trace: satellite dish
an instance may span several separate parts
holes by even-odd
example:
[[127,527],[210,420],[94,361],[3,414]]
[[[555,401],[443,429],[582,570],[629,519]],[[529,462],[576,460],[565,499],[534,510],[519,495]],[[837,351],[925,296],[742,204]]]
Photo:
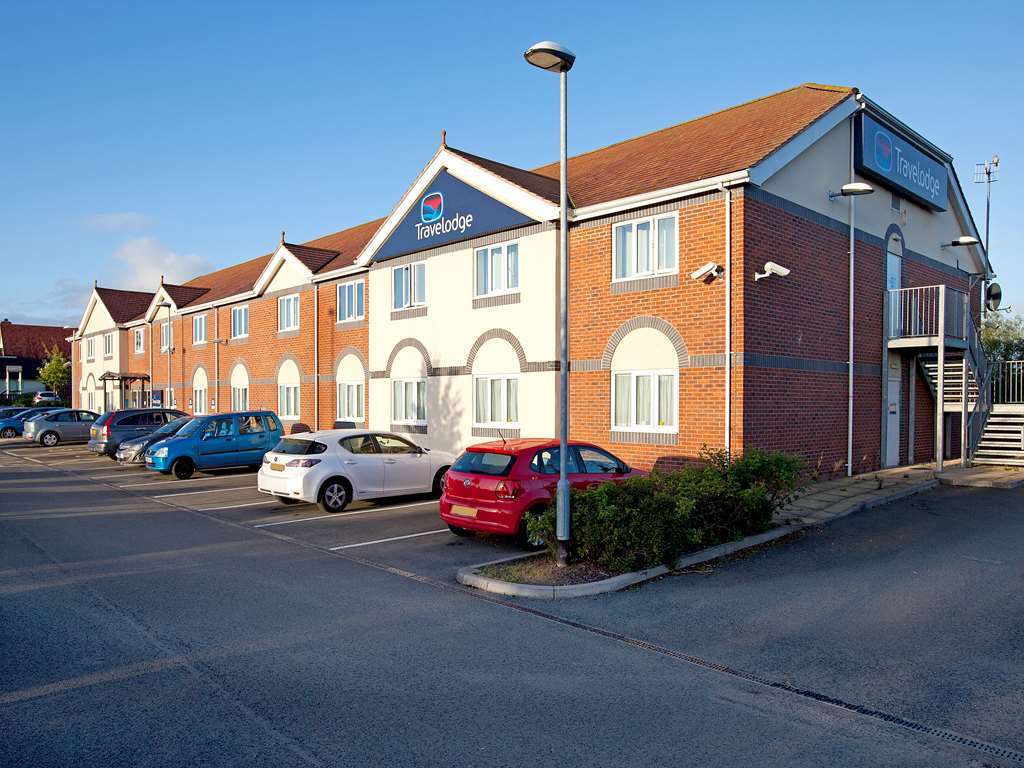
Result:
[[1002,293],[1000,285],[994,282],[987,285],[986,296],[986,309],[990,311],[996,311],[999,307],[1001,303]]

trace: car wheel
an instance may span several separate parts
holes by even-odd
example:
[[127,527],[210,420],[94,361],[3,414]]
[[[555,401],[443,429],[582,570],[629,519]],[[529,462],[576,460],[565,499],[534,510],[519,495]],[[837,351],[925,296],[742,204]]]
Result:
[[444,467],[437,472],[434,479],[432,489],[432,495],[439,498],[443,492],[445,479],[449,467]]
[[473,532],[467,529],[463,528],[450,524],[449,523],[448,527],[451,533],[457,536],[462,537],[468,537],[473,535]]
[[330,514],[341,512],[347,505],[350,499],[350,494],[348,486],[343,480],[335,478],[326,482],[322,488],[319,495],[318,505],[323,512]]
[[174,461],[171,470],[175,477],[180,480],[187,480],[194,474],[195,468],[194,464],[190,458],[183,457]]
[[542,513],[538,510],[536,511],[527,511],[520,523],[516,536],[517,544],[522,548],[529,551],[534,551],[542,548],[546,545],[544,539],[531,538],[528,531],[527,520],[530,517],[538,517]]
[[283,504],[288,505],[292,505],[301,503],[302,499],[283,497],[276,497],[276,500]]
[[60,443],[60,438],[56,433],[47,431],[41,436],[40,441],[43,446],[51,448],[56,446]]
[[0,433],[0,438],[10,439],[16,437],[17,433],[16,430],[10,427],[5,427]]

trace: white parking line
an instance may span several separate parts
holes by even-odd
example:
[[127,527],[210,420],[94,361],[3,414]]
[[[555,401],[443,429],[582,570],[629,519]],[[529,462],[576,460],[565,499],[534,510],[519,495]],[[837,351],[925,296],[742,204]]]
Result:
[[[187,483],[220,479],[220,476],[210,476],[206,477],[197,477],[187,480],[169,480],[157,481],[124,485],[119,485],[118,488],[129,488],[149,486],[169,484],[174,484],[179,485]],[[235,477],[238,475],[233,475],[225,477]]]
[[338,546],[329,548],[331,551],[335,551],[384,543],[442,533],[448,533],[449,528],[435,530],[417,533],[363,542]]
[[[157,495],[152,498],[168,498],[189,495],[203,494],[221,492],[244,490],[250,489],[250,486],[238,486],[240,487],[221,488],[209,489]],[[252,486],[251,490],[256,490],[256,488]]]
[[130,475],[133,474],[129,469],[118,473],[98,476],[87,476],[87,479],[94,480],[103,480],[120,478],[123,479],[131,479]]
[[278,521],[254,525],[251,527],[258,528],[269,527],[324,519],[333,518],[340,518],[348,516],[366,514],[366,513],[422,506],[435,504],[435,501],[427,501],[418,503],[389,506],[378,506],[354,511],[313,516],[309,517]]
[[[223,506],[221,506],[210,508],[192,508],[200,512],[215,511],[233,509],[256,506],[277,503],[273,500],[268,499],[262,501]],[[164,504],[168,502],[160,502]]]

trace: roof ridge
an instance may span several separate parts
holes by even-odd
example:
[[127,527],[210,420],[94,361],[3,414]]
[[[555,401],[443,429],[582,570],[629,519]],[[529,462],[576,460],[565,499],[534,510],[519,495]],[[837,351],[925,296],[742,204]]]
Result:
[[[640,134],[575,155],[571,155],[569,159],[584,157],[644,138],[675,129],[681,126],[728,112],[804,88],[815,90],[827,90],[835,92],[848,91],[852,93],[856,91],[855,88],[843,86],[834,86],[812,83],[803,83],[717,110],[684,120],[665,127]],[[549,162],[536,168],[531,171],[537,173],[541,169],[557,164],[553,162]]]
[[460,149],[448,145],[446,148],[460,155],[470,158],[482,160],[513,170],[534,175],[550,181],[550,178],[531,169],[525,168],[500,161],[481,155],[479,155]]

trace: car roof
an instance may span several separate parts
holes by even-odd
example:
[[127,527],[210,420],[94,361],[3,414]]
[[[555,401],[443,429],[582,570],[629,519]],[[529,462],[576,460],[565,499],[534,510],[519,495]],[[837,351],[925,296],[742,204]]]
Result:
[[[477,452],[491,452],[513,454],[544,448],[559,446],[559,440],[555,438],[515,438],[515,439],[491,441],[467,446],[465,450]],[[585,447],[594,446],[589,441],[569,440],[569,446]]]
[[348,428],[344,429],[334,429],[295,433],[287,435],[283,435],[283,438],[312,440],[318,438],[329,439],[371,434],[375,433],[375,431],[366,429],[357,429]]

